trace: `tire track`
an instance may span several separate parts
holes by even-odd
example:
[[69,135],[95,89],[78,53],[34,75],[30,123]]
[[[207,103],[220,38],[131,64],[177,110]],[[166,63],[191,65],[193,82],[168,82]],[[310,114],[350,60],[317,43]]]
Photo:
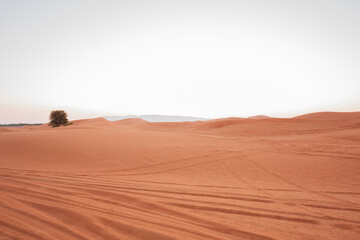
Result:
[[328,195],[318,191],[312,190],[302,185],[298,184],[295,183],[273,172],[263,167],[254,161],[249,158],[244,158],[247,160],[255,166],[260,170],[290,185],[297,188],[298,189],[305,191],[328,198],[334,200],[347,204],[349,204],[353,206],[360,207],[360,205],[353,202]]

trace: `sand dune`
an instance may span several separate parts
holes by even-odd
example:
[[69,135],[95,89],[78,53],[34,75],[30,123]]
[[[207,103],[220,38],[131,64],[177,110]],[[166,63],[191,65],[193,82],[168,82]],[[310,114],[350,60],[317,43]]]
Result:
[[271,118],[269,116],[261,115],[258,115],[254,116],[248,117],[248,119],[266,119]]
[[119,120],[115,121],[116,123],[123,124],[142,124],[147,123],[149,122],[140,118],[129,118],[127,119]]
[[296,117],[294,118],[301,119],[320,120],[339,120],[337,121],[344,120],[348,120],[352,121],[355,119],[360,119],[360,112],[316,112],[318,113],[313,113],[302,115]]
[[5,127],[0,127],[0,133],[10,132],[14,131],[10,129]]
[[193,131],[205,134],[214,134],[214,135],[239,137],[244,136],[273,136],[284,135],[303,134],[318,133],[341,130],[345,128],[352,127],[360,121],[356,120],[351,121],[335,120],[322,121],[309,119],[285,118],[270,118],[268,119],[225,119],[221,121],[206,121],[192,126],[192,131]]
[[289,119],[245,119],[235,118],[179,123],[152,123],[137,119],[131,119],[112,122],[102,118],[79,120],[67,127],[51,128],[46,125],[21,129],[0,128],[0,239],[151,239],[155,240],[184,239],[316,240],[360,239],[360,122],[359,113],[316,113]]

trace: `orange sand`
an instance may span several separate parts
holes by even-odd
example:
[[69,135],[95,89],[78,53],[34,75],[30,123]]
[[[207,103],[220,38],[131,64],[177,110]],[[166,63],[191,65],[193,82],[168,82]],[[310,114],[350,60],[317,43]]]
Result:
[[47,126],[0,129],[0,239],[30,239],[34,240],[71,239],[149,239],[156,240],[185,239],[318,240],[360,239],[360,112],[350,113],[316,113],[289,119],[259,118],[246,119],[236,118],[177,123],[151,123],[137,119],[110,122],[102,118],[74,121],[74,125],[52,129]]

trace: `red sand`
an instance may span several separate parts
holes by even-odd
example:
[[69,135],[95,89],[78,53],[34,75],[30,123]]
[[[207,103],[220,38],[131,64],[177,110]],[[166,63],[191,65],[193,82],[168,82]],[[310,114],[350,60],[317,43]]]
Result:
[[154,239],[201,239],[298,240],[359,239],[360,233],[360,112],[352,113],[316,113],[289,119],[245,119],[235,118],[205,121],[174,123],[151,123],[135,119],[110,122],[102,118],[74,121],[74,125],[52,129],[46,126],[17,129],[7,128],[0,131],[0,239],[44,239]]

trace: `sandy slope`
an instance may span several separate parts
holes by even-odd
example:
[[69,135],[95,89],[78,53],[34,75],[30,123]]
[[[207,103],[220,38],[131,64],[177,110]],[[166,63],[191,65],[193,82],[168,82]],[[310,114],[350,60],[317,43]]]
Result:
[[151,123],[135,119],[110,122],[102,118],[76,121],[74,125],[52,129],[46,126],[0,130],[0,239],[155,239],[240,239],[259,240],[282,239],[286,240],[359,239],[360,231],[360,113],[345,114],[319,113],[291,119],[240,119],[234,118],[217,120],[179,123]]

